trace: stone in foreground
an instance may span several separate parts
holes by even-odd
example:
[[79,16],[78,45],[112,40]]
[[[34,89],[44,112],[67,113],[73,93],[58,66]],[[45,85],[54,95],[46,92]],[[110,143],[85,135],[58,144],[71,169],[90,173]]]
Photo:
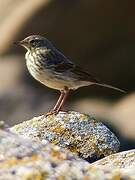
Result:
[[8,132],[1,130],[0,131],[0,180],[35,180],[41,180],[49,178],[49,179],[58,178],[62,179],[66,176],[67,176],[72,179],[73,178],[80,178],[84,177],[88,177],[88,175],[85,169],[83,168],[89,164],[83,160],[81,160],[77,158],[70,153],[59,147],[51,144],[46,141],[43,143],[28,140],[21,137],[18,137],[18,135]]
[[115,154],[113,154],[109,156],[97,161],[98,162],[93,163],[94,166],[99,167],[103,167],[113,169],[118,168],[125,169],[134,168],[135,170],[135,150],[133,149],[134,150],[125,151]]
[[[1,130],[0,131],[0,180],[47,180],[51,179],[66,180],[75,179],[82,180],[80,179],[86,180],[90,179],[91,180],[105,180],[112,179],[110,180],[123,179],[129,179],[131,180],[135,178],[134,171],[135,173],[135,168],[133,160],[135,159],[135,153],[132,151],[126,152],[126,157],[129,153],[129,158],[128,163],[125,168],[117,164],[109,168],[105,166],[102,168],[99,166],[95,166],[94,162],[91,166],[89,163],[85,161],[78,158],[71,153],[60,147],[53,145],[46,141],[42,142],[37,142],[33,140],[27,139],[22,138],[15,134]],[[119,153],[112,157],[120,158],[119,163],[122,164],[125,159],[122,153]],[[108,156],[111,157],[112,155]]]
[[[131,150],[125,151],[119,153],[113,154],[109,156],[97,161],[98,162],[92,163],[92,167],[94,170],[94,168],[102,170],[106,175],[103,179],[112,179],[117,180],[121,179],[126,180],[135,180],[135,149]],[[108,173],[108,177],[107,175]]]
[[11,131],[25,137],[29,137],[33,139],[37,139],[41,141],[46,140],[47,140],[52,143],[69,150],[74,153],[80,156],[81,157],[86,158],[95,156],[98,157],[102,155],[106,156],[117,152],[119,148],[120,144],[116,136],[101,122],[97,121],[92,117],[89,115],[82,114],[78,112],[60,112],[56,115],[52,115],[47,117],[44,116],[36,117],[28,121],[26,121],[22,123],[11,128]]

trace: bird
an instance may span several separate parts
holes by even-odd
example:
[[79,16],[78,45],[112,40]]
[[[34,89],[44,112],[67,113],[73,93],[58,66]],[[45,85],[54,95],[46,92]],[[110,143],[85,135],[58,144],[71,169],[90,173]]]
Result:
[[28,70],[33,77],[38,81],[44,85],[50,88],[55,89],[60,91],[60,95],[55,105],[52,110],[47,113],[46,112],[46,116],[54,114],[57,114],[62,108],[68,95],[70,90],[75,90],[79,88],[84,86],[95,85],[103,86],[104,87],[109,88],[125,93],[125,91],[119,88],[106,84],[100,82],[90,74],[77,65],[71,61],[57,49],[55,47],[48,39],[42,36],[38,35],[30,35],[22,40],[15,43],[25,48],[27,51],[25,55],[26,63]]

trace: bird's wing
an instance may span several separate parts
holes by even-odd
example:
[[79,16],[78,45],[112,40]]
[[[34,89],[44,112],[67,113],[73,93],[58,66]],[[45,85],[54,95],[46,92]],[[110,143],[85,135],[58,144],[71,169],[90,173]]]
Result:
[[49,51],[47,58],[49,63],[49,67],[53,69],[56,73],[60,74],[64,73],[63,74],[67,73],[70,78],[70,76],[75,79],[79,81],[85,81],[92,82],[97,85],[113,89],[121,92],[125,92],[125,91],[116,87],[106,84],[100,83],[100,81],[99,81],[91,75],[85,71],[81,68],[70,61],[61,53],[57,50],[55,48],[55,52],[54,50],[52,54],[52,51]]
[[48,67],[53,69],[54,70],[58,72],[62,72],[67,70],[71,68],[73,68],[74,64],[70,61],[69,61],[67,57],[66,57],[60,52],[56,49],[49,49],[45,51],[47,52],[46,53],[44,57],[43,55],[42,53],[42,57],[45,58],[45,60],[47,64]]
[[85,71],[80,67],[79,66],[75,66],[71,71],[72,72],[78,76],[79,80],[83,81],[87,81],[97,83],[99,82],[97,79]]
[[69,75],[69,77],[71,72],[73,76],[79,80],[84,81],[88,81],[97,83],[98,81],[98,80],[88,73],[83,70],[83,69],[76,65],[72,62],[66,57],[61,53],[59,51],[55,51],[55,52],[54,56],[53,54],[54,58],[52,58],[56,60],[53,67],[55,71],[59,73],[66,72],[70,71]]
[[50,69],[51,67],[54,71],[59,72],[64,72],[69,70],[73,68],[74,67],[74,63],[72,63],[72,62],[68,60],[68,58],[64,56],[61,52],[56,49],[51,50],[49,49],[48,53],[46,55],[46,61],[48,61],[48,65]]

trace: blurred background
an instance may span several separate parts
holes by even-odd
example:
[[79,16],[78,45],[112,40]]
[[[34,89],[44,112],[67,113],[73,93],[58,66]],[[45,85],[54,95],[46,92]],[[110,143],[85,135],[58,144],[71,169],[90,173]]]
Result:
[[15,0],[0,1],[0,119],[5,121],[10,126],[39,115],[50,110],[58,98],[59,92],[48,88],[39,83],[30,76],[26,68],[24,56],[26,51],[23,48],[13,45],[13,42],[24,39],[27,35],[38,34],[46,37],[71,60],[81,66],[94,76],[98,78],[102,82],[110,84],[128,91],[126,95],[113,90],[94,86],[81,88],[71,93],[66,103],[65,109],[78,111],[91,114],[111,127],[121,141],[121,151],[135,147],[135,61],[135,43],[134,39],[135,35],[135,25],[134,21],[135,13],[134,8],[135,2],[128,0],[84,0],[26,0],[21,1]]

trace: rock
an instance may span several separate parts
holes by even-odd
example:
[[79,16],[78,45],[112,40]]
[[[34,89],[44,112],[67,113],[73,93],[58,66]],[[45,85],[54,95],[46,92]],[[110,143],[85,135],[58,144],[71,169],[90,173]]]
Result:
[[128,169],[134,167],[135,170],[135,149],[127,151],[126,151],[115,154],[113,154],[98,161],[92,164],[95,165],[97,168],[97,166],[102,167],[113,169],[117,168],[126,169],[126,168]]
[[53,178],[61,178],[65,176],[69,176],[69,178],[80,178],[84,177],[86,173],[84,169],[85,165],[89,164],[83,160],[81,160],[72,155],[72,154],[57,146],[52,145],[46,141],[43,142],[45,143],[41,143],[34,141],[27,140],[21,137],[18,137],[17,135],[10,132],[6,132],[2,130],[0,130],[0,180],[10,180],[14,179],[19,180],[31,179],[35,180],[46,179],[46,177]]
[[[0,130],[0,180],[36,180],[63,179],[68,180],[73,179],[77,179],[82,180],[80,179],[89,180],[87,179],[96,180],[105,180],[109,179],[113,180],[120,179],[134,179],[135,166],[130,167],[135,163],[131,162],[135,160],[135,153],[129,152],[129,159],[125,170],[125,166],[123,167],[118,164],[109,168],[104,165],[104,168],[102,168],[94,163],[90,164],[62,148],[52,144],[46,141],[38,142],[25,138],[19,136],[10,132],[11,131],[6,131]],[[116,158],[120,157],[121,165],[126,159],[118,153],[112,157]],[[128,152],[126,152],[126,156],[128,156]],[[101,162],[101,161],[97,161],[97,164]],[[108,158],[112,156],[111,154]],[[102,161],[106,159],[105,157]]]
[[90,168],[89,166],[89,170],[87,169],[90,174],[88,179],[93,180],[135,180],[135,167],[123,169],[115,168],[110,168],[104,167],[100,168],[102,167],[91,166]]
[[[129,94],[128,94],[119,100],[115,102],[108,101],[104,99],[94,98],[80,98],[74,102],[72,104],[72,108],[78,110],[76,111],[81,111],[87,113],[90,111],[91,113],[96,115],[98,118],[103,120],[112,125],[117,129],[120,135],[126,138],[131,139],[135,141],[135,121],[133,117],[135,117],[135,113],[134,109],[135,105],[135,93],[131,93]],[[135,147],[135,142],[134,145]],[[130,120],[130,124],[129,122]]]
[[99,169],[105,173],[105,177],[103,174],[103,179],[112,179],[117,180],[121,179],[128,180],[135,180],[135,149],[127,151],[126,151],[115,154],[113,154],[109,156],[97,161],[97,162],[92,163],[92,168],[95,169],[93,168]]
[[47,140],[54,144],[59,145],[59,146],[69,150],[74,153],[80,156],[81,157],[86,158],[95,156],[98,157],[102,155],[106,156],[116,152],[118,151],[120,144],[117,138],[104,124],[100,122],[95,120],[92,116],[79,113],[80,112],[75,112],[71,111],[73,112],[60,112],[56,115],[52,115],[47,117],[47,118],[44,116],[36,117],[28,121],[26,121],[11,128],[10,130],[15,133],[16,133],[25,137],[31,137],[29,138],[40,140],[40,141]]

